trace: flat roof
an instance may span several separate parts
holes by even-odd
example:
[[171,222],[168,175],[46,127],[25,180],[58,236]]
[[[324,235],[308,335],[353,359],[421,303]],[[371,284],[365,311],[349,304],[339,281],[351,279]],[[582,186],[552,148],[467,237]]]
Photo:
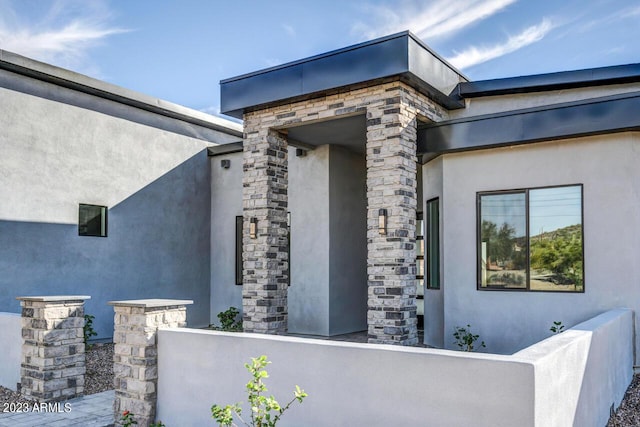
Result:
[[106,99],[161,115],[177,119],[193,124],[241,137],[243,130],[242,124],[238,123],[140,93],[68,70],[35,60],[4,50],[0,50],[0,68],[12,72]]
[[459,99],[501,95],[547,91],[627,83],[640,82],[640,63],[632,64],[550,73],[477,81],[460,82],[450,95]]
[[396,79],[404,81],[445,107],[450,109],[461,108],[465,105],[458,99],[447,95],[462,81],[467,81],[466,77],[409,31],[402,32],[285,64],[226,79],[220,81],[221,95],[221,112],[236,118],[242,118],[244,112],[289,102],[307,99],[338,91],[347,87],[372,85],[388,79]]

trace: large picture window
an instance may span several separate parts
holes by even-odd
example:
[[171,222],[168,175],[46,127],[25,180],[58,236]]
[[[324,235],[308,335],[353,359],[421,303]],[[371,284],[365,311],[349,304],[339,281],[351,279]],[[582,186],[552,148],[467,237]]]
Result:
[[478,193],[478,290],[514,290],[584,292],[582,197],[583,193],[582,185],[564,186],[507,191]]

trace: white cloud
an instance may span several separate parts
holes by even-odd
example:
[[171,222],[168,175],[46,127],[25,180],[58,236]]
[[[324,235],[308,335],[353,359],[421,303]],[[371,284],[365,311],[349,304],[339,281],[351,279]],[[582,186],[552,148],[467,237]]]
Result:
[[290,25],[286,24],[282,24],[282,27],[286,34],[290,36],[290,37],[294,37],[296,36],[296,32],[294,28]]
[[513,52],[526,46],[541,40],[547,33],[553,29],[553,25],[549,19],[545,18],[538,24],[527,28],[519,34],[510,37],[503,43],[491,46],[472,46],[461,52],[456,52],[455,56],[448,58],[448,61],[458,68],[463,69],[488,61]]
[[368,6],[364,14],[373,15],[371,24],[357,22],[352,28],[352,32],[364,38],[369,39],[405,30],[409,30],[428,42],[432,39],[452,35],[473,24],[492,16],[517,0],[437,0],[429,2],[420,1],[404,2],[401,6],[394,8],[383,6]]
[[56,65],[81,71],[89,69],[97,71],[94,66],[89,63],[87,56],[89,49],[98,45],[109,36],[128,31],[122,29],[109,26],[110,14],[103,2],[55,1],[42,17],[35,21],[26,21],[17,15],[9,3],[3,3],[0,12],[0,48]]

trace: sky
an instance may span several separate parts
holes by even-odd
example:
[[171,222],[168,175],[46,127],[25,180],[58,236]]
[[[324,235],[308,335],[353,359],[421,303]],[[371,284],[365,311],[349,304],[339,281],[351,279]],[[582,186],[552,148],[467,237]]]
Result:
[[640,0],[321,0],[270,0],[0,0],[0,48],[97,78],[139,92],[212,114],[219,114],[219,80],[311,56],[408,29],[472,80],[481,80],[640,62]]

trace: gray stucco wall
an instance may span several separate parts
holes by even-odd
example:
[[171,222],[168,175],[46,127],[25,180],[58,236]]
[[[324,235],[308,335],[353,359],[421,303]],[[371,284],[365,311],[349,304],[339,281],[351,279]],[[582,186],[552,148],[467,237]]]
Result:
[[[100,339],[113,334],[113,312],[106,301],[139,298],[167,298],[190,299],[196,301],[187,321],[194,326],[207,324],[209,319],[210,197],[210,173],[206,150],[210,143],[123,119],[129,114],[138,115],[134,108],[3,71],[0,89],[0,143],[3,153],[0,166],[0,311],[19,312],[19,305],[15,297],[21,295],[86,294],[92,297],[86,304],[86,312],[96,317],[94,325]],[[78,203],[108,205],[108,238],[78,236]],[[105,110],[118,111],[118,117],[60,101],[67,98],[86,103],[115,104]]]
[[[553,321],[559,320],[569,327],[609,309],[626,306],[637,312],[640,307],[637,288],[640,277],[637,255],[640,251],[640,201],[638,185],[640,181],[640,137],[637,132],[611,135],[446,155],[442,157],[443,197],[441,201],[443,232],[444,346],[450,348],[454,326],[470,324],[487,344],[487,352],[512,353],[549,335],[549,328]],[[585,275],[585,293],[577,293],[476,291],[476,192],[583,183]],[[437,163],[432,162],[425,165],[425,192],[437,192],[438,180],[428,181],[429,170],[438,168]],[[640,344],[636,336],[636,350]]]
[[329,335],[329,283],[330,265],[329,253],[330,246],[329,223],[329,171],[330,145],[324,145],[306,153],[305,157],[296,157],[294,148],[289,148],[289,209],[291,213],[291,285],[288,292],[289,332],[296,333],[322,335]]
[[[426,289],[426,282],[425,280],[424,301],[424,343],[436,347],[440,348],[444,347],[444,290],[446,285],[443,280],[442,274],[443,270],[443,260],[441,256],[440,261],[440,289]],[[436,197],[440,199],[439,208],[440,206],[440,254],[442,251],[444,242],[443,235],[444,224],[443,219],[443,210],[442,177],[443,173],[442,158],[440,157],[433,160],[427,165],[422,165],[422,210],[426,213],[426,202]],[[425,215],[425,229],[426,227],[426,214]]]
[[[234,306],[242,313],[242,285],[236,285],[235,270],[236,259],[235,246],[236,216],[242,216],[242,190],[243,156],[242,152],[210,157],[211,177],[211,293],[210,298],[211,316],[210,323],[219,324],[217,314]],[[230,167],[226,169],[221,167],[221,160],[230,160]]]
[[329,166],[330,204],[330,277],[329,281],[330,291],[329,299],[330,319],[329,335],[333,335],[365,330],[367,326],[367,204],[365,188],[366,184],[366,163],[364,155],[355,153],[339,146],[331,146]]
[[[306,156],[296,157],[294,147],[290,147],[288,174],[289,182],[288,199],[291,216],[291,285],[288,290],[288,330],[292,333],[327,336],[366,329],[367,288],[366,265],[366,213],[365,184],[366,168],[364,156],[341,147],[327,144],[307,152]],[[235,285],[235,217],[242,214],[242,153],[211,157],[211,323],[217,323],[216,314],[233,306],[242,309],[242,287]],[[231,159],[230,169],[220,168],[221,159]]]

